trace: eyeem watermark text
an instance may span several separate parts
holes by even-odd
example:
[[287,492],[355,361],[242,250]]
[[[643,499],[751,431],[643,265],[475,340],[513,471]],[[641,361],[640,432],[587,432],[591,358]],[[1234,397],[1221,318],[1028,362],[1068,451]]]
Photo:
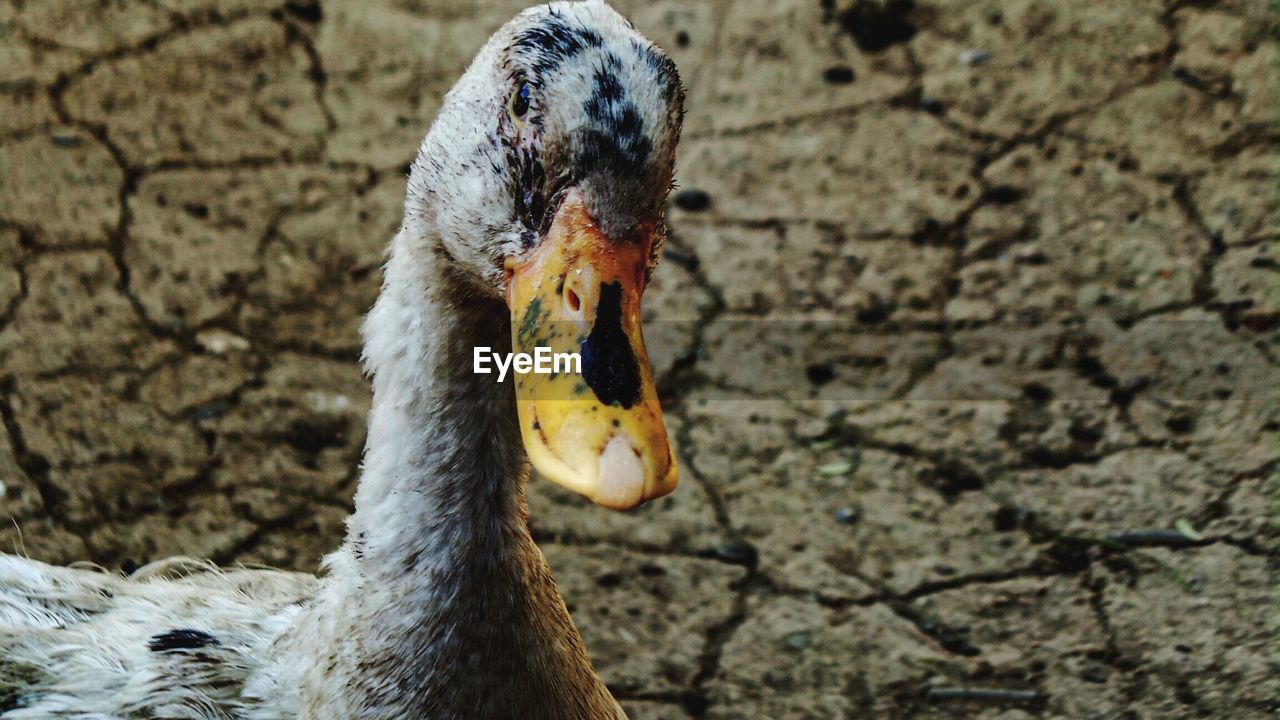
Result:
[[498,373],[498,382],[502,382],[510,369],[518,374],[550,374],[568,373],[581,374],[581,359],[579,353],[552,353],[550,348],[542,346],[536,347],[534,353],[494,353],[489,346],[474,347],[473,360],[473,372],[477,374],[491,374],[495,366]]

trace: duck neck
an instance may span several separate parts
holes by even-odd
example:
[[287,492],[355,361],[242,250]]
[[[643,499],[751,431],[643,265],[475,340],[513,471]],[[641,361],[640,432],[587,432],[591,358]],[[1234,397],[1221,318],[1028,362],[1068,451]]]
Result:
[[440,248],[418,250],[397,241],[387,266],[383,290],[364,327],[366,364],[373,376],[374,394],[364,468],[344,548],[329,559],[330,576],[320,622],[338,635],[333,644],[351,647],[331,676],[316,679],[313,705],[362,710],[359,717],[481,718],[518,717],[539,718],[613,717],[614,703],[593,671],[580,638],[527,527],[524,490],[529,470],[520,437],[512,385],[473,372],[473,348],[484,345],[503,353],[511,346],[505,305],[450,271],[451,264]]
[[373,378],[373,398],[363,470],[347,540],[365,575],[402,579],[419,567],[430,571],[509,563],[528,542],[523,494],[528,468],[519,433],[512,385],[473,371],[473,348],[486,346],[503,353],[511,346],[506,310],[500,300],[478,293],[466,279],[453,276],[441,257],[411,257],[441,251],[398,249],[388,263],[383,290],[364,327],[365,363]]

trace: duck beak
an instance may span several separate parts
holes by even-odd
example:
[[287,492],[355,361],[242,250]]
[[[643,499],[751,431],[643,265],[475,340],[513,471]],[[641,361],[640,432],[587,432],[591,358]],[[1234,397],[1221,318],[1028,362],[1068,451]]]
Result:
[[677,483],[677,472],[641,333],[640,306],[653,231],[622,240],[607,237],[590,218],[581,189],[572,189],[564,199],[540,245],[524,257],[508,259],[506,300],[512,314],[512,352],[528,354],[533,360],[533,372],[515,374],[519,417],[524,445],[533,465],[542,475],[615,511],[629,509],[673,491]]

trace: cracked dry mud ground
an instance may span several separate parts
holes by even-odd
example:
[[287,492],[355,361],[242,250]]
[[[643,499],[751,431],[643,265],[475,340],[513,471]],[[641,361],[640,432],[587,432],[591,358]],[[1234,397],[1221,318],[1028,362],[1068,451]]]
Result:
[[[677,59],[690,90],[679,183],[709,196],[672,205],[669,254],[647,299],[648,331],[685,474],[678,493],[630,515],[610,515],[537,481],[530,498],[536,530],[602,673],[634,718],[1036,717],[1264,717],[1280,707],[1275,586],[1280,437],[1280,7],[1272,0],[1085,2],[630,0],[618,5]],[[356,364],[358,322],[377,291],[381,251],[399,222],[405,167],[445,92],[474,51],[522,2],[98,2],[9,0],[0,5],[0,473],[0,546],[57,564],[86,559],[122,570],[172,553],[309,570],[338,541],[354,483],[369,392]],[[948,687],[1030,691],[987,703],[953,699]],[[1203,539],[1169,530],[1181,519]]]

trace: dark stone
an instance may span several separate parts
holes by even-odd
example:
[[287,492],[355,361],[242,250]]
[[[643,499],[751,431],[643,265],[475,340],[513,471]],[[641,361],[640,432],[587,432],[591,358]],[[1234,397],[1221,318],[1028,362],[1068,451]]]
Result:
[[1007,205],[1015,203],[1021,200],[1025,194],[1022,190],[1008,185],[999,185],[989,189],[983,196],[983,201],[999,205]]
[[1052,390],[1044,385],[1036,382],[1029,382],[1023,386],[1023,395],[1034,402],[1042,404],[1048,402],[1053,398],[1054,394]]
[[920,110],[935,116],[942,116],[945,112],[945,105],[936,98],[925,96],[920,99],[919,104]]
[[864,324],[873,325],[883,322],[888,319],[892,309],[887,303],[877,301],[868,307],[862,308],[856,311],[855,316],[858,322]]
[[744,540],[736,539],[723,543],[715,549],[715,556],[725,562],[754,568],[758,563],[758,551],[754,545]]
[[834,372],[831,366],[827,364],[811,364],[806,367],[805,374],[810,383],[817,386],[823,385],[831,381],[834,377]]
[[284,9],[290,14],[305,22],[312,23],[318,23],[322,21],[323,17],[323,10],[320,2],[291,2],[285,2]]
[[1018,528],[1020,524],[1021,511],[1014,507],[1005,505],[997,509],[992,515],[993,525],[993,529],[997,532],[1009,532]]
[[316,454],[327,448],[344,445],[347,428],[347,422],[340,417],[304,416],[293,420],[285,428],[281,437],[290,447],[307,454]]
[[673,200],[676,206],[681,209],[691,212],[700,212],[709,208],[711,204],[711,197],[707,192],[698,189],[691,188],[678,191],[674,196]]
[[666,570],[660,566],[650,563],[645,563],[640,566],[639,569],[640,574],[645,577],[660,577],[666,575]]
[[862,514],[858,509],[849,507],[842,507],[837,510],[834,515],[836,522],[843,525],[852,525],[856,524],[860,521]]
[[1166,426],[1170,432],[1177,434],[1186,434],[1190,432],[1194,429],[1194,419],[1188,415],[1174,415],[1166,420]]
[[884,3],[871,0],[856,0],[850,8],[840,13],[837,18],[842,29],[851,35],[861,51],[869,53],[883,52],[894,45],[908,42],[916,35],[917,29],[910,16],[915,8],[914,0],[888,0]]
[[196,422],[202,422],[215,419],[223,415],[227,411],[228,407],[227,403],[222,401],[214,401],[199,407],[192,411],[191,416],[192,420]]
[[1184,67],[1175,67],[1172,73],[1173,77],[1189,87],[1196,89],[1205,89],[1205,82],[1193,71]]
[[1118,382],[1107,370],[1098,358],[1082,353],[1076,359],[1074,366],[1077,371],[1086,377],[1089,382],[1096,387],[1109,390],[1118,386]]
[[980,655],[982,651],[967,640],[971,631],[970,627],[954,627],[933,621],[919,621],[916,625],[922,632],[936,640],[944,650],[950,653],[968,657]]
[[823,74],[823,78],[827,83],[835,85],[843,85],[853,83],[856,78],[855,72],[849,66],[843,65],[838,65],[827,68]]
[[1101,440],[1103,434],[1101,428],[1073,423],[1068,430],[1069,436],[1074,440],[1083,444],[1090,445],[1095,444]]
[[918,245],[931,243],[935,243],[941,238],[943,226],[939,221],[933,218],[925,218],[914,230],[911,237],[911,241]]

